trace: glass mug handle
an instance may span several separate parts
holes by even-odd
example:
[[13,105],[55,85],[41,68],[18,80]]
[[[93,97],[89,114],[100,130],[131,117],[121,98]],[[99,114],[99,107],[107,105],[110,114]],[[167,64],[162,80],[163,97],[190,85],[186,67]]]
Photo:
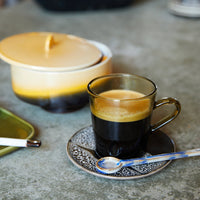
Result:
[[169,97],[165,97],[167,98],[164,98],[155,102],[153,110],[157,109],[159,107],[164,106],[162,105],[174,104],[176,108],[175,111],[159,121],[153,125],[151,126],[152,132],[153,132],[167,124],[173,120],[177,117],[181,110],[181,106],[179,102],[179,100],[178,102],[175,98]]

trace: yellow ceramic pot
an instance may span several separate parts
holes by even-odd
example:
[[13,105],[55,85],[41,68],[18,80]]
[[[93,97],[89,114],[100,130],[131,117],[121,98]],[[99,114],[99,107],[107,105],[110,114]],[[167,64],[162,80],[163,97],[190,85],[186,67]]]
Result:
[[98,76],[111,73],[112,67],[111,58],[112,60],[112,54],[107,46],[99,42],[86,40],[75,36],[57,33],[42,32],[40,33],[26,33],[12,36],[5,39],[0,42],[0,57],[11,65],[11,77],[13,90],[17,97],[24,101],[41,107],[49,111],[62,113],[76,110],[84,106],[88,102],[88,98],[86,90],[87,85],[90,80]]

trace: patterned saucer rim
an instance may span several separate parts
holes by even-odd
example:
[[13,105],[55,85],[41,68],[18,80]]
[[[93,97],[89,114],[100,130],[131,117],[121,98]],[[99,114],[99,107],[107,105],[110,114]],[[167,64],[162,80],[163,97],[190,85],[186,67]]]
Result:
[[[144,178],[145,177],[150,176],[159,172],[169,165],[172,161],[163,161],[164,165],[163,163],[162,166],[146,174],[143,174],[131,176],[115,176],[108,174],[103,174],[97,171],[93,171],[87,168],[80,164],[75,160],[71,154],[70,149],[70,143],[76,135],[80,134],[82,130],[83,131],[88,129],[92,129],[92,127],[91,125],[83,128],[82,128],[73,134],[69,140],[68,140],[66,148],[66,152],[69,159],[75,166],[84,171],[95,176],[108,179],[121,180],[128,180]],[[167,134],[163,133],[164,134],[167,136],[173,146],[173,150],[175,153],[175,144],[174,142]],[[95,164],[94,165],[95,167]]]

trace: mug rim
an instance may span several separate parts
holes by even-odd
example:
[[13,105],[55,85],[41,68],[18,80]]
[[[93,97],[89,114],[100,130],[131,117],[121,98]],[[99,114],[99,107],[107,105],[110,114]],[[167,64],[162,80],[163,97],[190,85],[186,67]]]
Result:
[[[155,83],[151,80],[150,79],[143,76],[138,75],[134,74],[122,73],[113,73],[111,74],[105,75],[97,77],[93,79],[89,82],[87,86],[87,90],[88,92],[91,96],[100,98],[112,101],[135,101],[145,99],[151,96],[157,92],[157,87]],[[90,87],[92,83],[96,81],[97,80],[105,78],[109,78],[110,77],[135,77],[146,80],[146,81],[150,82],[153,86],[154,88],[152,92],[148,94],[143,96],[143,97],[136,98],[124,99],[115,99],[102,96],[99,94],[93,92]]]

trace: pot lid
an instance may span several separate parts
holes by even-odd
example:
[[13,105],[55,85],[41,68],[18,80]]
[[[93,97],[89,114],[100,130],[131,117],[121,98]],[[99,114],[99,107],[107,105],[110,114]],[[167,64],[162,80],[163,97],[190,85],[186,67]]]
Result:
[[30,33],[25,33],[16,35],[6,38],[0,42],[0,57],[4,60],[12,65],[18,66],[22,66],[28,68],[37,70],[50,71],[54,71],[73,70],[87,67],[95,64],[100,61],[102,57],[102,53],[96,46],[92,44],[87,40],[71,35],[64,34],[60,33],[42,32],[32,32]]

